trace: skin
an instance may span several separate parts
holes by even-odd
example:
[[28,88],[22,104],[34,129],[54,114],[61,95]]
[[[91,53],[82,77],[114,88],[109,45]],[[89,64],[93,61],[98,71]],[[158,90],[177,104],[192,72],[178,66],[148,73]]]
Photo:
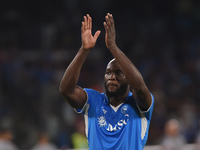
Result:
[[[150,107],[152,99],[149,91],[140,73],[130,60],[127,57],[118,47],[116,44],[115,23],[112,15],[108,13],[105,17],[106,22],[103,23],[106,32],[105,37],[105,42],[107,47],[110,51],[115,59],[109,62],[107,66],[104,79],[105,79],[105,85],[109,92],[115,92],[119,88],[120,88],[123,83],[127,83],[128,85],[127,89],[122,95],[117,97],[113,96],[109,97],[109,101],[114,107],[124,102],[127,96],[131,86],[133,90],[133,95],[138,104],[142,110],[146,110]],[[93,37],[91,32],[92,26],[92,18],[87,14],[84,18],[81,29],[82,37],[82,45],[77,54],[70,64],[67,68],[61,81],[60,86],[60,92],[63,96],[69,103],[73,107],[79,109],[83,107],[87,100],[87,96],[85,91],[80,87],[76,85],[78,81],[81,69],[82,66],[90,50],[94,47],[99,36],[101,31],[97,30]]]
[[[108,64],[106,68],[104,79],[105,84],[106,94],[107,95],[111,105],[116,106],[122,103],[123,103],[127,96],[130,90],[128,82],[126,78],[121,70],[119,65],[118,64],[115,59],[112,59]],[[119,91],[123,91],[121,89],[122,85],[126,85],[126,87],[127,87],[125,91],[121,92]]]

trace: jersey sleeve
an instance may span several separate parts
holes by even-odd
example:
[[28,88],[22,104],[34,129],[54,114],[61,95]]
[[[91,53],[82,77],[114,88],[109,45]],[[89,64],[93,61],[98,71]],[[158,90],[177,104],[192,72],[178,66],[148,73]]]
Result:
[[84,88],[85,93],[86,91],[87,96],[87,100],[82,109],[76,109],[74,110],[78,113],[83,113],[84,114],[86,109],[90,108],[88,107],[93,108],[93,106],[96,106],[98,102],[98,98],[100,94],[101,95],[99,92],[92,89]]
[[151,120],[152,115],[155,101],[154,98],[154,97],[150,92],[152,100],[152,101],[150,106],[147,111],[142,111],[138,105],[137,106],[141,114],[142,112],[148,120]]
[[148,110],[143,112],[148,120],[151,120],[152,115],[154,107],[155,99],[154,101],[154,96],[150,93],[152,98],[152,102],[151,105]]

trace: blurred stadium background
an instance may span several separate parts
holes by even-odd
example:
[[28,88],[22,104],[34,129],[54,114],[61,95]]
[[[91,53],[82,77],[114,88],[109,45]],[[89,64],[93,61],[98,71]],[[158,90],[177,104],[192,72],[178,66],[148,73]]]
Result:
[[102,31],[95,48],[90,53],[83,67],[78,85],[93,88],[101,92],[104,92],[103,78],[106,65],[112,57],[105,45],[104,38],[105,33],[103,23],[107,12],[112,13],[115,19],[117,34],[117,44],[121,49],[132,61],[141,72],[147,85],[154,96],[156,101],[150,128],[147,144],[149,146],[160,145],[165,133],[164,131],[165,125],[168,120],[173,118],[178,120],[180,124],[180,132],[186,140],[186,144],[197,143],[198,134],[200,130],[199,120],[200,116],[200,32],[200,0],[175,0],[161,1],[157,0],[153,1],[125,0],[121,1],[111,0],[86,0],[82,1],[76,0],[59,0],[55,1],[51,0],[7,0],[1,1],[0,10],[0,119],[1,125],[11,127],[14,136],[13,141],[20,149],[28,149],[37,143],[37,132],[45,129],[53,143],[59,148],[73,148],[71,141],[71,135],[77,130],[75,127],[78,119],[83,117],[76,114],[59,93],[59,83],[66,68],[77,52],[81,44],[81,22],[85,14],[89,13],[93,19],[93,34],[97,29]]

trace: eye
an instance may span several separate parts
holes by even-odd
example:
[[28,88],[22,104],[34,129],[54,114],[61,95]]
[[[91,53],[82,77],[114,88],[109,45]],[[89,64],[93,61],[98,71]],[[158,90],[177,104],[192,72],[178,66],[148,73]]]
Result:
[[109,75],[112,73],[110,71],[106,71],[106,74]]
[[121,71],[117,71],[116,74],[118,76],[122,76],[123,74],[123,72]]

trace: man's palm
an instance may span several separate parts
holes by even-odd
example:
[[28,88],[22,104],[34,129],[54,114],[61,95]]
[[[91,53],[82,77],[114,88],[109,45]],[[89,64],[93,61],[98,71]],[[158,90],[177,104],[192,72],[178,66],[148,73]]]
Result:
[[96,43],[98,36],[100,35],[100,31],[98,30],[94,35],[93,37],[92,34],[92,21],[91,17],[87,14],[87,16],[84,16],[84,21],[82,22],[82,26],[81,30],[82,34],[82,44],[84,49],[90,49],[94,47]]
[[87,30],[82,33],[82,41],[84,49],[90,49],[94,47],[96,42],[96,39],[93,37],[90,29]]

